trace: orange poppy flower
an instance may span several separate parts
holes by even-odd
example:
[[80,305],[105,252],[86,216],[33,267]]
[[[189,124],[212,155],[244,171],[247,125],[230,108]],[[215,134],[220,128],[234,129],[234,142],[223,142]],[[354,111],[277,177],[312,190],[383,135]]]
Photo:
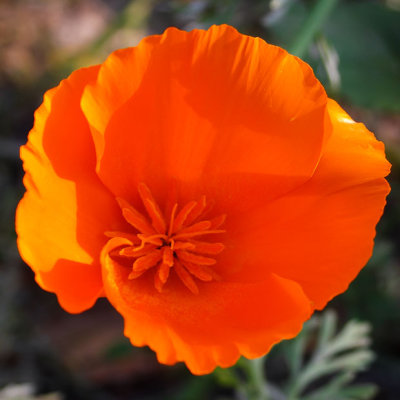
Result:
[[155,351],[160,362],[170,364],[183,360],[195,375],[233,365],[241,354],[251,359],[265,354],[275,342],[294,337],[313,310],[323,308],[332,297],[344,291],[371,256],[376,224],[382,213],[389,187],[384,177],[390,172],[382,144],[362,124],[355,123],[325,92],[308,65],[280,48],[240,33],[228,26],[214,26],[208,30],[185,32],[170,27],[163,35],[146,37],[137,47],[114,51],[102,65],[77,70],[57,87],[47,92],[35,116],[35,124],[20,155],[24,163],[26,192],[17,209],[16,223],[20,253],[35,273],[38,284],[47,291],[54,292],[65,310],[74,313],[90,308],[99,296],[106,296],[125,319],[125,334],[135,346],[148,345]]

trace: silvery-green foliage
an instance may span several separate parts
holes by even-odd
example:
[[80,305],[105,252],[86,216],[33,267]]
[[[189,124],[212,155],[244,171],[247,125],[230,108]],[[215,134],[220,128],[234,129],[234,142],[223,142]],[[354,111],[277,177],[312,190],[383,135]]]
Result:
[[254,360],[247,360],[242,357],[234,368],[226,369],[217,369],[215,375],[220,385],[233,388],[235,392],[236,399],[241,400],[370,400],[375,396],[377,389],[375,385],[366,383],[360,384],[354,382],[356,375],[367,368],[374,358],[374,354],[370,349],[370,327],[368,323],[351,320],[344,325],[342,329],[338,329],[337,317],[334,311],[327,310],[305,323],[302,331],[296,338],[281,343],[275,347],[274,352],[284,358],[288,371],[288,378],[283,384],[277,385],[264,378],[268,375],[268,369],[265,374],[265,357]]

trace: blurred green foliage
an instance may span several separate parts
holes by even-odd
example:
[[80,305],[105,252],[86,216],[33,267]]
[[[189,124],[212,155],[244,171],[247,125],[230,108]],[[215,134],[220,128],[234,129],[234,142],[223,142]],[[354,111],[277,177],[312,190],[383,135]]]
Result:
[[[274,400],[371,400],[376,394],[378,389],[374,384],[366,383],[352,383],[357,373],[367,368],[374,358],[374,354],[369,348],[371,342],[370,337],[371,326],[367,323],[350,320],[339,332],[336,312],[328,309],[305,323],[302,332],[294,339],[276,345],[268,361],[276,362],[277,357],[284,364],[286,371],[286,379],[278,385],[266,380],[264,368],[266,357],[255,360],[240,359],[235,368],[225,369],[217,369],[215,375],[219,384],[224,386],[233,388],[237,393],[241,393],[243,399]],[[239,373],[241,369],[244,373],[241,377]]]

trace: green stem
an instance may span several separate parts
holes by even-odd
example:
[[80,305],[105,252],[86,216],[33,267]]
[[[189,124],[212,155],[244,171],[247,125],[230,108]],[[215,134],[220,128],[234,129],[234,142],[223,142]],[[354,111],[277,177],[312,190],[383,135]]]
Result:
[[317,0],[314,6],[303,25],[297,37],[289,47],[289,52],[301,58],[302,58],[308,49],[311,42],[322,26],[334,8],[338,1],[339,0]]
[[264,367],[265,357],[262,357],[257,359],[252,360],[248,360],[247,365],[247,370],[249,381],[249,387],[248,394],[249,400],[267,400],[269,399]]

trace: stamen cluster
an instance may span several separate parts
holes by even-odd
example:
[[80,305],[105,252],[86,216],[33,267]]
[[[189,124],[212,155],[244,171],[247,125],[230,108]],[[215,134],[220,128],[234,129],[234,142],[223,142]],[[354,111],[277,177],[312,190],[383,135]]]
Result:
[[208,281],[220,279],[215,271],[210,267],[217,263],[214,257],[225,248],[222,243],[197,240],[201,237],[226,232],[218,228],[224,223],[226,216],[222,215],[212,219],[202,219],[209,210],[205,195],[197,201],[190,201],[178,211],[178,204],[174,203],[168,222],[165,218],[147,185],[141,182],[138,186],[138,191],[148,216],[142,214],[126,201],[120,198],[117,199],[125,219],[137,231],[135,234],[122,232],[105,232],[108,237],[121,237],[129,240],[131,244],[118,250],[118,255],[134,259],[129,279],[137,279],[147,271],[155,268],[154,283],[156,289],[161,292],[169,277],[172,267],[184,285],[195,295],[199,292],[195,277],[201,281]]

